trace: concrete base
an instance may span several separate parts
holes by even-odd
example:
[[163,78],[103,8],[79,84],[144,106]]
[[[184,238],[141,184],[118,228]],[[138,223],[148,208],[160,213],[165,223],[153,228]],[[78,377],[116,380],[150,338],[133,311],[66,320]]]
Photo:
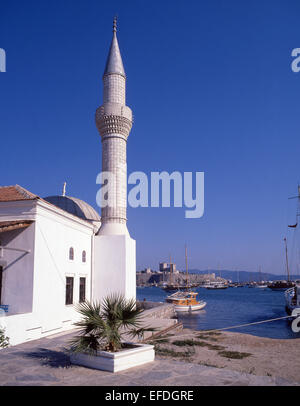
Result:
[[129,233],[126,224],[118,223],[102,223],[101,227],[99,231],[99,235],[128,235],[129,237]]
[[119,351],[114,353],[103,351],[98,352],[96,356],[86,354],[82,353],[71,353],[70,358],[70,362],[73,364],[106,371],[112,372],[116,372],[125,370],[134,367],[138,366],[154,361],[155,356],[154,347],[155,346],[143,344],[134,344],[135,348],[124,350]]
[[99,235],[95,237],[94,248],[95,255],[94,256],[95,260],[93,276],[93,283],[92,300],[101,300],[111,294],[120,294],[124,295],[126,299],[136,299],[136,242],[130,236],[126,235]]

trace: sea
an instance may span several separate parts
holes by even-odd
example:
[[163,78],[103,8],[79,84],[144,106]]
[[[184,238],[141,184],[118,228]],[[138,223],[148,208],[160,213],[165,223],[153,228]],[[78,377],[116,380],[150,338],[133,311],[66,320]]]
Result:
[[[203,299],[207,304],[204,310],[188,313],[178,313],[178,320],[183,323],[183,327],[198,330],[207,330],[224,328],[287,316],[285,309],[284,291],[273,291],[270,289],[250,288],[246,286],[245,287],[231,288],[216,290],[210,290],[199,287],[192,290],[198,292],[198,300]],[[228,331],[250,334],[256,336],[280,339],[291,339],[300,338],[300,333],[294,333],[291,328],[291,319],[283,319],[275,321],[243,327],[229,328]],[[171,294],[166,292],[158,287],[137,287],[137,300],[144,301],[165,302],[166,297]]]

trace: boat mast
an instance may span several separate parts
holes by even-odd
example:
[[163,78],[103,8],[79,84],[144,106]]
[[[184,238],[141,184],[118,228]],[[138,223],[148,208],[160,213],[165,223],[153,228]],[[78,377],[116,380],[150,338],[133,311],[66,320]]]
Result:
[[288,261],[288,255],[287,244],[287,240],[288,239],[284,238],[285,246],[286,263],[286,268],[288,279],[288,283],[290,280],[289,268]]
[[261,271],[261,266],[259,266],[259,276],[260,282],[262,282]]
[[185,254],[186,270],[186,287],[188,290],[188,267],[187,252],[187,247],[185,244]]
[[173,274],[172,276],[173,269],[171,259],[171,254],[170,257],[170,285],[174,284],[173,283]]
[[296,223],[292,225],[288,225],[288,227],[296,229],[298,225],[298,218],[300,215],[300,186],[298,183],[298,195],[293,197],[288,198],[291,199],[295,199],[295,197],[298,201],[296,212]]

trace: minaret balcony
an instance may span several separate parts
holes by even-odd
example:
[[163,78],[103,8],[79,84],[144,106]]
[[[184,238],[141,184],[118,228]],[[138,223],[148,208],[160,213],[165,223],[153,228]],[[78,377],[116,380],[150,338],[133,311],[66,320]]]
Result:
[[105,104],[99,107],[96,112],[96,119],[101,119],[102,116],[117,116],[124,117],[130,121],[132,121],[132,113],[131,109],[127,106],[116,103],[105,103]]
[[109,134],[119,134],[123,135],[126,140],[132,127],[132,121],[127,118],[123,116],[115,115],[107,115],[102,113],[104,112],[98,109],[96,113],[96,124],[99,132],[102,137]]

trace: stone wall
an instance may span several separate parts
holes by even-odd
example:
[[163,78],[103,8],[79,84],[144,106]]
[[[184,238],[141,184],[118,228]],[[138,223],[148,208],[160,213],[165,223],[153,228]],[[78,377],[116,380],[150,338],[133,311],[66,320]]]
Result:
[[148,318],[152,318],[169,319],[175,318],[176,313],[175,315],[174,307],[172,304],[157,302],[157,306],[156,303],[152,302],[139,302],[140,305],[145,309],[143,313],[144,316]]
[[[169,273],[165,273],[165,275],[156,273],[150,273],[152,274],[138,272],[136,277],[137,285],[144,285],[148,284],[159,283],[163,281],[170,283],[172,278],[173,283],[177,283],[182,284],[186,282],[186,274],[184,273],[173,274],[171,279]],[[206,280],[216,281],[225,281],[225,279],[219,277],[215,278],[214,275],[202,274],[189,274],[188,278],[190,283],[202,283]]]

